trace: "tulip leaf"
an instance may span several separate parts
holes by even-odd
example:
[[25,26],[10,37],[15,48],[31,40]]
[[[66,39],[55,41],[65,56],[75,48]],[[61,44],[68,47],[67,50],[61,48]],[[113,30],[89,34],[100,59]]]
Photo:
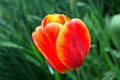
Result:
[[110,28],[111,38],[115,46],[119,51],[120,49],[120,14],[118,15],[113,16],[111,21]]
[[0,44],[0,46],[5,47],[16,48],[23,49],[25,48],[21,46],[12,42],[8,41],[1,41]]
[[120,59],[120,51],[118,51],[113,49],[105,48],[106,53],[107,52],[110,52],[114,55],[112,56],[116,56],[115,57]]
[[41,65],[39,61],[36,60],[38,59],[36,59],[32,56],[29,54],[24,54],[26,59],[34,64],[38,67],[39,67],[40,69]]
[[113,72],[107,72],[106,75],[102,80],[113,80],[115,73]]

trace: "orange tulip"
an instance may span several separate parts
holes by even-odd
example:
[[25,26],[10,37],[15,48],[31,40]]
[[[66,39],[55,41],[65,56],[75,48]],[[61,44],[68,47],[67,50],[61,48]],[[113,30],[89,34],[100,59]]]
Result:
[[64,73],[70,70],[73,70],[82,65],[83,62],[85,58],[88,54],[90,49],[90,45],[91,41],[89,32],[85,24],[79,19],[71,19],[68,17],[62,14],[48,14],[43,20],[40,26],[38,26],[35,30],[32,35],[32,39],[36,47],[46,59],[52,67],[56,70],[61,73]]

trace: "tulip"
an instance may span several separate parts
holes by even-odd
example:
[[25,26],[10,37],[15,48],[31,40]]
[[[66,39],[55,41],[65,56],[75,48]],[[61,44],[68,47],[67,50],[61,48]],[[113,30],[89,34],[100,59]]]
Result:
[[57,71],[61,73],[64,73],[70,70],[73,70],[79,67],[83,64],[85,58],[88,54],[90,49],[90,42],[91,44],[90,34],[85,24],[79,19],[75,18],[76,19],[71,19],[65,15],[63,14],[50,14],[46,16],[41,23],[41,25],[37,27],[33,33],[32,34],[32,39],[36,47],[41,53],[52,67]]

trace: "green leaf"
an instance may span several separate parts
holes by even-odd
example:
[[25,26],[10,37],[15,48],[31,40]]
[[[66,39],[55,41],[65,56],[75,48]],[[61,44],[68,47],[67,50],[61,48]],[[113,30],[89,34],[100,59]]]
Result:
[[36,59],[32,56],[29,54],[24,54],[26,59],[34,64],[38,67],[39,67],[40,69],[41,65],[39,61],[36,60],[38,59]]
[[116,47],[116,48],[120,50],[120,14],[113,16],[111,21],[110,30],[111,34],[111,38],[113,42]]
[[25,48],[21,46],[12,42],[8,41],[1,41],[0,44],[0,46],[5,47],[16,48],[23,49]]
[[102,80],[113,80],[115,73],[113,72],[107,72],[106,75]]

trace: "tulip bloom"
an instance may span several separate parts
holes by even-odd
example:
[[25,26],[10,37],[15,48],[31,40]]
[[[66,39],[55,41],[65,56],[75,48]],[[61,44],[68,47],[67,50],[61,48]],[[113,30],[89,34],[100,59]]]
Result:
[[63,14],[50,14],[46,16],[41,23],[42,24],[35,29],[35,32],[32,33],[32,39],[36,47],[46,59],[51,66],[56,70],[61,73],[65,73],[67,71],[76,69],[76,68],[81,66],[85,58],[88,54],[90,49],[90,45],[91,41],[89,32],[85,24],[79,19],[75,18],[76,19],[71,19],[65,15]]

